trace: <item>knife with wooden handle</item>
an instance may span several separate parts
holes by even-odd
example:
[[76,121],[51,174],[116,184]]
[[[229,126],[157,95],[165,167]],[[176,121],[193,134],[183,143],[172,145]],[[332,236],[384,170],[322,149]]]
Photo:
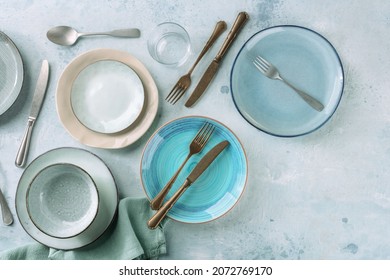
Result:
[[220,50],[207,69],[200,80],[197,86],[185,104],[186,107],[190,107],[194,105],[194,104],[200,97],[204,92],[214,77],[218,70],[222,59],[231,45],[234,40],[241,29],[245,24],[249,18],[249,15],[245,12],[240,12],[237,17]]
[[160,208],[148,222],[148,227],[152,229],[156,228],[164,218],[176,202],[189,186],[193,184],[199,177],[210,165],[218,156],[229,144],[227,140],[221,142],[212,148],[200,161],[189,175],[183,184],[169,200]]

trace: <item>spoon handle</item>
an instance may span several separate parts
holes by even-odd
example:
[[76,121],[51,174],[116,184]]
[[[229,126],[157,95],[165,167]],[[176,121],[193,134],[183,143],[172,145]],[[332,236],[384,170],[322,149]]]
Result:
[[10,210],[8,206],[7,202],[0,189],[0,204],[2,215],[2,217],[4,225],[11,225],[13,222],[13,218]]
[[130,28],[132,29],[122,29],[114,30],[107,32],[99,32],[81,33],[78,35],[82,36],[103,35],[104,35],[116,37],[133,38],[137,38],[140,37],[140,30],[135,28]]

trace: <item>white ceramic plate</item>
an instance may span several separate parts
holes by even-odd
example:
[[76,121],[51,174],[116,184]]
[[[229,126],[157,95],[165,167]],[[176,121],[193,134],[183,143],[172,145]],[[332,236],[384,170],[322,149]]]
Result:
[[[126,52],[112,49],[97,49],[85,53],[77,57],[66,67],[59,80],[57,89],[56,100],[57,112],[62,123],[66,129],[75,139],[88,146],[102,148],[114,149],[126,147],[141,138],[151,125],[158,111],[158,91],[155,83],[149,72],[141,62]],[[132,124],[120,132],[114,133],[101,133],[93,130],[82,124],[73,111],[71,99],[72,88],[75,81],[81,71],[93,63],[108,60],[120,62],[133,69],[140,79],[144,89],[144,105],[138,117]]]
[[0,31],[0,116],[11,107],[16,100],[19,94],[22,87],[24,76],[24,72],[22,59],[18,50],[15,45],[7,35]]
[[[57,249],[68,250],[82,247],[91,243],[99,238],[111,224],[117,212],[118,200],[118,193],[115,181],[110,171],[103,161],[95,155],[85,150],[74,148],[58,148],[50,151],[38,157],[26,168],[21,177],[17,188],[16,197],[16,209],[19,220],[21,224],[28,234],[37,241],[49,247]],[[26,195],[29,186],[34,177],[42,170],[46,167],[58,163],[67,163],[76,165],[83,169],[94,179],[99,195],[100,199],[97,216],[89,227],[78,235],[68,238],[59,238],[53,237],[39,230],[30,219],[26,203]]]
[[140,114],[142,110],[144,102],[144,91],[142,83],[137,74],[127,65],[117,61],[109,60],[104,61],[99,61],[91,64],[81,71],[78,76],[74,81],[71,93],[71,101],[73,110],[80,122],[92,130],[103,133],[115,133],[123,130],[132,124]]

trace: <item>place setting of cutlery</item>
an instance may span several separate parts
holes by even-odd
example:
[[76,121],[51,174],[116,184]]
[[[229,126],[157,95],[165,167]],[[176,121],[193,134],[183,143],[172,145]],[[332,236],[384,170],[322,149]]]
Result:
[[[203,93],[211,82],[217,71],[221,62],[227,51],[238,34],[249,18],[249,15],[245,12],[240,12],[237,17],[230,30],[218,53],[206,70],[192,93],[186,102],[184,106],[189,107],[193,106]],[[226,30],[226,23],[220,20],[217,24],[211,36],[192,67],[187,73],[179,79],[165,99],[170,103],[174,104],[181,98],[190,86],[191,82],[190,76],[194,69],[198,63],[220,35]]]

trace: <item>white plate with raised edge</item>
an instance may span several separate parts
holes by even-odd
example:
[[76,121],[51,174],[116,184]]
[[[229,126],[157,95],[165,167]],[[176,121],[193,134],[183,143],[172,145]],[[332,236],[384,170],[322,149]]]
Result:
[[144,91],[142,83],[136,72],[127,65],[118,61],[110,60],[105,60],[92,63],[82,70],[74,81],[71,93],[71,101],[74,112],[80,122],[92,130],[102,133],[116,133],[123,130],[129,126],[137,119],[141,112],[144,104]]
[[[98,239],[108,228],[111,224],[116,215],[119,198],[115,181],[110,170],[100,158],[88,151],[76,148],[59,148],[47,152],[39,156],[26,167],[19,181],[16,193],[16,209],[19,221],[28,234],[37,241],[49,247],[56,249],[68,250],[82,247],[87,245]],[[75,236],[68,238],[59,238],[51,236],[39,230],[30,219],[26,203],[26,193],[31,182],[36,175],[47,166],[59,163],[67,163],[76,165],[85,170],[94,180],[99,193],[100,200],[97,215],[92,223],[86,230]]]

